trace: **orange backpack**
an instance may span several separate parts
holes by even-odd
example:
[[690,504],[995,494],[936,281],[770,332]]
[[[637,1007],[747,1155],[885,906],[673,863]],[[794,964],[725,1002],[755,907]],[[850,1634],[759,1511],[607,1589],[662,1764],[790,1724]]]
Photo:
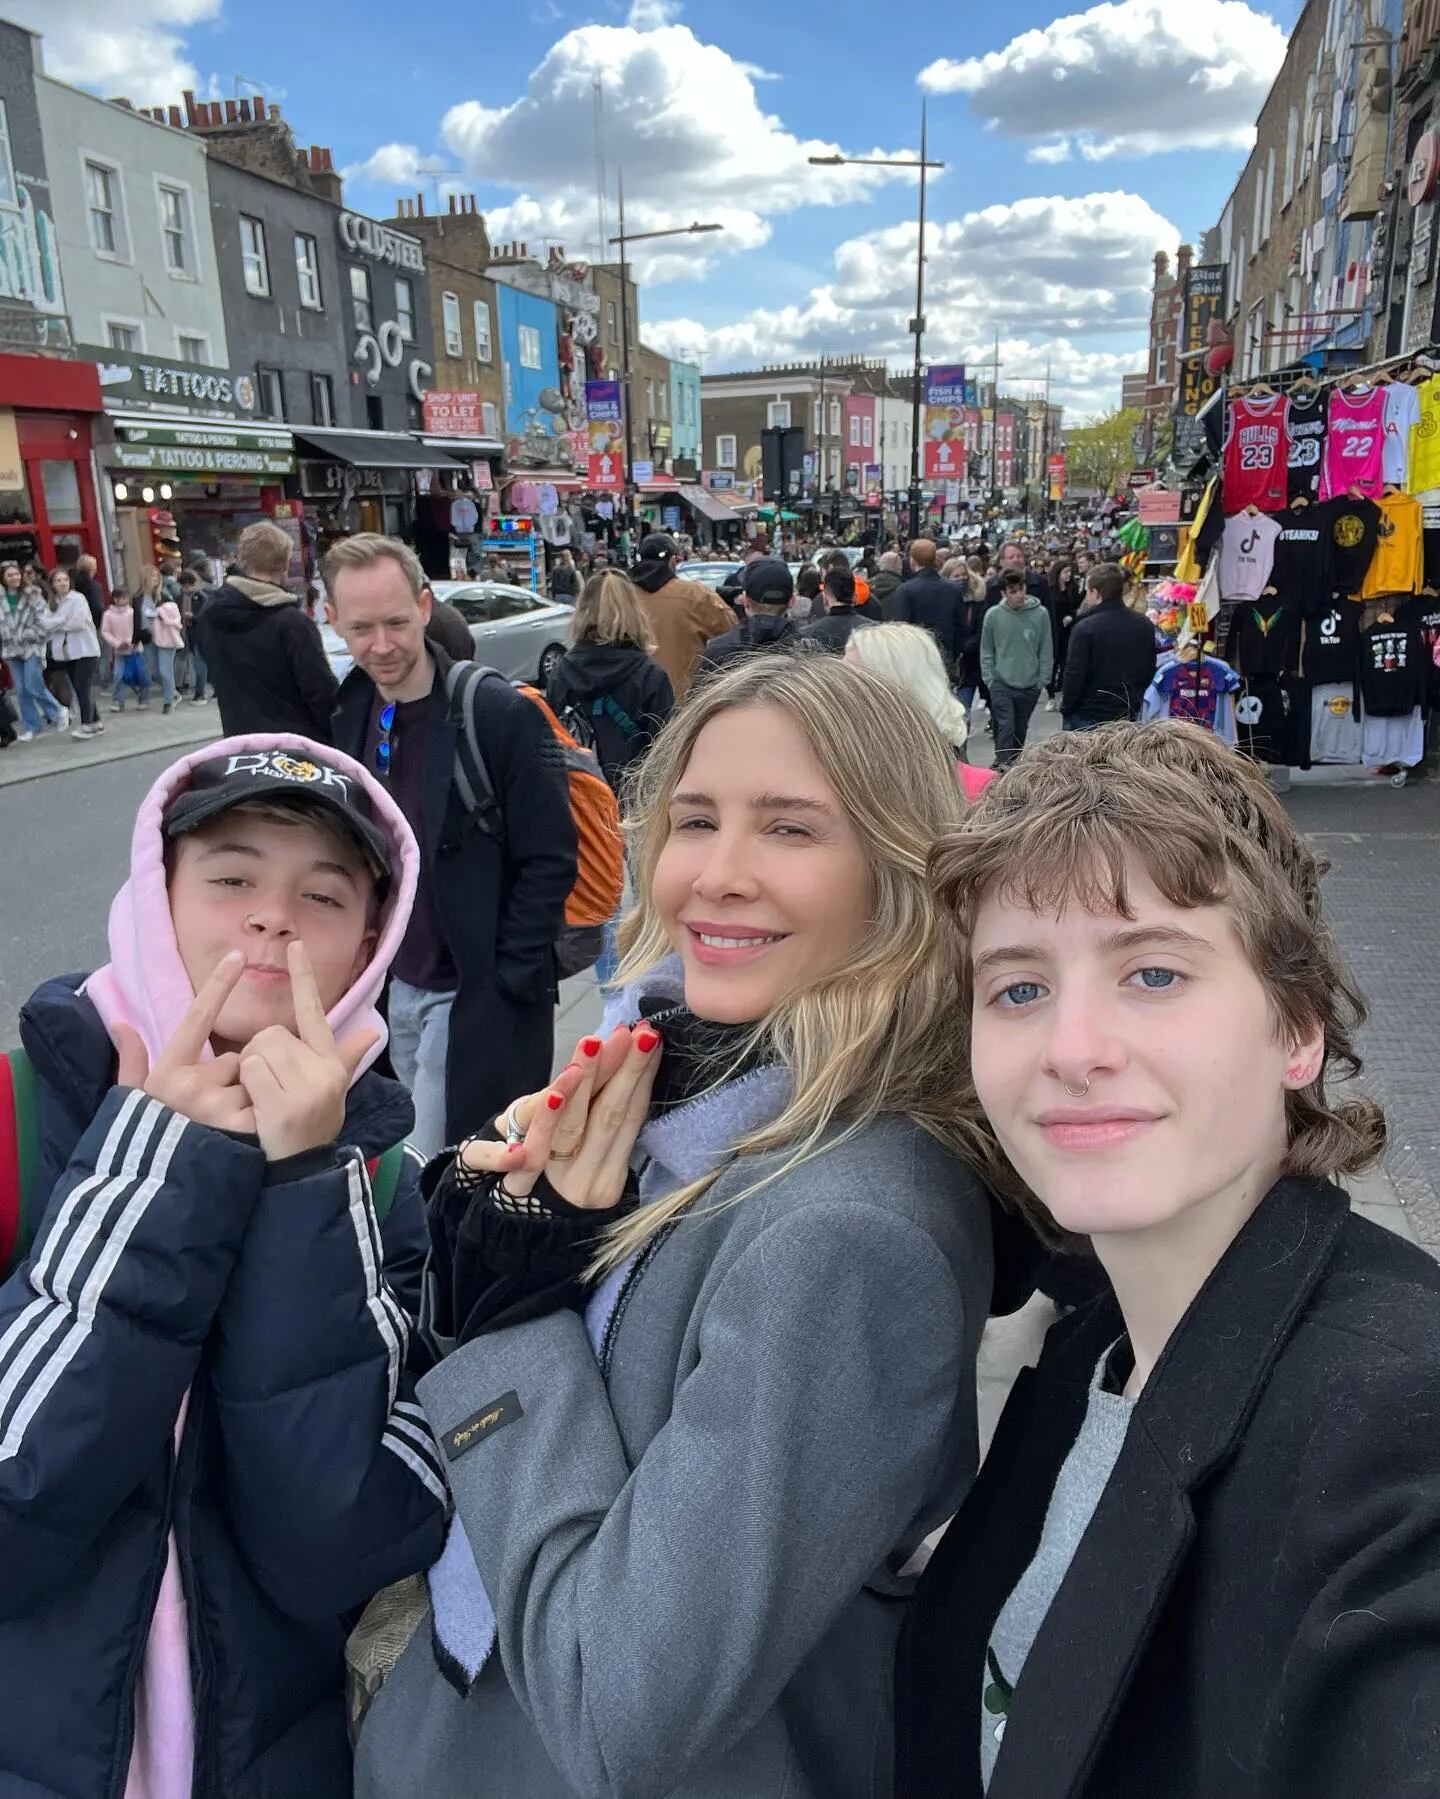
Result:
[[[566,771],[571,811],[578,839],[577,878],[565,906],[565,924],[554,946],[561,979],[593,965],[603,950],[603,927],[620,906],[624,884],[624,857],[618,803],[594,753],[580,745],[561,724],[538,689],[519,683],[516,689],[540,709],[560,748]],[[475,681],[491,677],[504,679],[497,671],[466,662],[453,665],[447,677],[447,696],[457,728],[455,779],[465,804],[484,831],[500,836],[503,820],[475,730],[471,695]]]

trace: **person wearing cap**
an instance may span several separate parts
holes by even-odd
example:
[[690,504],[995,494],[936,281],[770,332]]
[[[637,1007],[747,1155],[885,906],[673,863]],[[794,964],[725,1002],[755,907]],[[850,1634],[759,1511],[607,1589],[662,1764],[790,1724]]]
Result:
[[755,652],[798,649],[803,645],[802,633],[788,613],[794,591],[794,580],[786,563],[774,558],[760,558],[745,566],[741,594],[746,615],[740,624],[713,639],[705,648],[700,672],[711,673],[739,655]]
[[21,1037],[33,1086],[35,1230],[0,1295],[0,1792],[119,1795],[338,1795],[351,1790],[343,1689],[347,1618],[380,1588],[430,1565],[442,1545],[446,1495],[442,1461],[413,1397],[412,1331],[427,1240],[416,1161],[402,1150],[413,1112],[403,1087],[373,1069],[386,1035],[375,1004],[411,910],[419,854],[399,807],[358,763],[301,737],[254,734],[194,749],[158,776],[136,816],[129,875],[110,908],[105,966],[44,982],[21,1011]]
[[679,550],[675,539],[666,533],[651,533],[640,542],[639,559],[630,576],[639,591],[655,647],[652,655],[668,675],[677,704],[688,690],[709,640],[730,630],[735,618],[727,603],[702,583],[682,579],[677,573]]

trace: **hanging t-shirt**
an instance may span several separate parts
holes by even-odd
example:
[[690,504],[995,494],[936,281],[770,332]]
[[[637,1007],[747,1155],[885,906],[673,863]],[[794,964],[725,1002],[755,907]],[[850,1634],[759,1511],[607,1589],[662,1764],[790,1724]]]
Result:
[[1411,435],[1420,418],[1420,403],[1417,389],[1405,383],[1392,382],[1384,387],[1382,468],[1384,481],[1405,488],[1410,488]]
[[1371,387],[1352,394],[1338,388],[1331,391],[1328,409],[1328,426],[1324,452],[1321,498],[1345,496],[1353,487],[1374,500],[1383,491],[1384,389]]
[[1352,689],[1356,677],[1360,612],[1342,600],[1336,600],[1320,618],[1305,623],[1301,665],[1304,675],[1315,684],[1342,683]]
[[1429,595],[1416,597],[1397,610],[1397,619],[1407,624],[1413,624],[1418,631],[1425,690],[1425,709],[1434,712],[1440,704],[1440,599]]
[[1298,667],[1300,644],[1300,621],[1298,613],[1271,596],[1263,595],[1258,601],[1239,605],[1233,619],[1229,648],[1236,667],[1245,677],[1278,677]]
[[1303,497],[1313,500],[1319,499],[1327,423],[1326,395],[1321,389],[1305,390],[1290,393],[1288,421],[1290,445],[1287,473],[1288,499]]
[[1360,633],[1360,689],[1365,717],[1396,717],[1405,715],[1423,703],[1425,682],[1418,625],[1398,619],[1391,621],[1379,621]]
[[1362,721],[1361,759],[1373,769],[1396,764],[1411,768],[1421,761],[1424,751],[1424,724],[1421,709],[1417,706],[1408,714],[1393,716],[1366,714]]
[[1176,580],[1198,584],[1202,578],[1208,557],[1204,547],[1207,537],[1212,540],[1219,527],[1218,482],[1213,476],[1205,487],[1188,528],[1185,544],[1177,560],[1174,576]]
[[1340,764],[1355,764],[1361,761],[1361,727],[1354,707],[1353,683],[1318,685],[1311,690],[1310,758],[1313,763]]
[[1290,762],[1288,702],[1279,678],[1267,677],[1244,679],[1235,700],[1235,717],[1237,729],[1237,746],[1242,753],[1259,762],[1284,765]]
[[1237,512],[1226,521],[1220,547],[1219,574],[1221,596],[1225,599],[1257,599],[1270,578],[1273,565],[1275,545],[1282,526],[1266,513]]
[[1377,544],[1361,589],[1361,599],[1373,599],[1388,595],[1415,593],[1423,583],[1423,542],[1422,531],[1423,509],[1414,496],[1397,491],[1384,494],[1378,502],[1380,509]]
[[1411,444],[1410,489],[1417,494],[1440,488],[1440,376],[1432,376],[1417,389],[1419,412]]
[[1148,692],[1142,715],[1147,719],[1163,717],[1186,720],[1210,730],[1232,745],[1236,742],[1233,695],[1240,686],[1240,678],[1228,663],[1207,655],[1200,662],[1172,657],[1162,663]]
[[1275,544],[1269,584],[1276,588],[1279,599],[1302,616],[1314,616],[1328,604],[1331,592],[1331,545],[1329,511],[1310,501],[1290,507],[1276,517],[1281,529]]
[[1342,497],[1330,503],[1328,509],[1331,543],[1331,575],[1334,592],[1350,598],[1358,595],[1375,549],[1381,512],[1375,501],[1367,498],[1355,500]]
[[1224,447],[1223,480],[1224,510],[1233,514],[1253,505],[1264,511],[1277,511],[1286,505],[1289,449],[1288,402],[1284,394],[1267,397],[1239,396],[1230,403]]

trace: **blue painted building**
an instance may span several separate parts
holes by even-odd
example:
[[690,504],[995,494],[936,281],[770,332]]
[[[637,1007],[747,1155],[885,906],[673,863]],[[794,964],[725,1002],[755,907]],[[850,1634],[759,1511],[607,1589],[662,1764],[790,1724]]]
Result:
[[568,432],[561,393],[558,354],[559,313],[555,302],[496,279],[497,320],[502,368],[507,459],[510,466],[548,467],[563,462],[558,441]]
[[689,459],[699,468],[701,457],[701,372],[698,365],[671,359],[669,363],[670,379],[670,408],[672,428],[671,458]]

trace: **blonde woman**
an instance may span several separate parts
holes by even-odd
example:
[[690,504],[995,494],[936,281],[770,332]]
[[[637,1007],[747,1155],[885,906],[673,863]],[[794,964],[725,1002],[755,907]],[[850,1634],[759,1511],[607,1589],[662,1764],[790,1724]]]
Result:
[[588,579],[574,608],[570,634],[572,647],[551,673],[546,698],[558,715],[570,711],[589,732],[607,779],[618,791],[628,770],[645,754],[673,709],[674,697],[669,677],[653,658],[654,640],[637,590],[619,570],[609,570]]
[[[917,626],[896,623],[879,626],[853,634],[846,649],[846,660],[886,679],[910,695],[958,756],[967,739],[967,712],[950,687],[937,645],[929,632]],[[957,758],[954,771],[967,802],[975,800],[995,776],[994,770],[975,767]]]
[[429,1331],[447,1355],[418,1388],[431,1427],[444,1447],[456,1516],[429,1585],[431,1608],[359,1728],[356,1793],[469,1799],[478,1779],[506,1799],[665,1795],[672,1799],[884,1799],[892,1790],[892,1663],[911,1554],[957,1504],[975,1472],[975,1356],[992,1284],[988,1201],[960,1158],[959,951],[924,873],[930,845],[962,816],[949,753],[927,719],[891,684],[827,656],[751,658],[693,692],[642,765],[634,819],[640,899],[623,926],[625,991],[610,1035],[586,1039],[551,1088],[512,1105],[502,1133],[465,1144],[432,1200]]

